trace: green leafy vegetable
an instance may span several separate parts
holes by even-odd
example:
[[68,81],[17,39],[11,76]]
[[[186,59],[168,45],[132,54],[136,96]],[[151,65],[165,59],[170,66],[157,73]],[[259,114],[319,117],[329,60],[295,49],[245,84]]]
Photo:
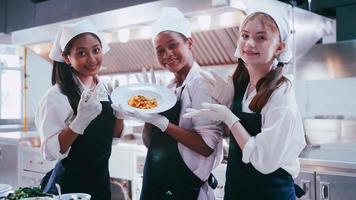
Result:
[[33,188],[27,187],[21,188],[20,186],[20,188],[14,191],[14,193],[9,193],[5,199],[6,200],[18,200],[23,198],[36,197],[52,196],[53,195],[47,194],[42,192],[40,188],[36,187],[31,187]]

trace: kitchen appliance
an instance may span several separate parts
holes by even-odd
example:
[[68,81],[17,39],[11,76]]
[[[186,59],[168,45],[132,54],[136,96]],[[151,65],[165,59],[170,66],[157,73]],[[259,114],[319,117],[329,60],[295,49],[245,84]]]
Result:
[[295,74],[295,78],[299,80],[318,80],[333,79],[349,77],[356,77],[356,40],[349,40],[335,43],[323,44],[318,44],[314,46],[304,55],[297,61],[297,69]]

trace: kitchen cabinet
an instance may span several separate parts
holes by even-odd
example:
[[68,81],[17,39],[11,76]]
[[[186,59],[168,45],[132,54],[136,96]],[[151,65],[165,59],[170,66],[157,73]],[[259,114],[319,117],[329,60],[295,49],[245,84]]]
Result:
[[0,140],[0,183],[8,184],[15,188],[18,184],[17,179],[17,173],[18,153],[18,147],[17,143],[5,142],[7,141]]
[[301,171],[298,176],[294,181],[296,182],[294,183],[298,185],[305,191],[305,195],[299,199],[302,200],[315,200],[315,172],[307,171]]
[[47,172],[51,170],[55,165],[57,161],[48,161],[43,158],[39,147],[25,146],[20,145],[19,148],[19,165],[18,169],[19,173],[18,179],[19,187],[39,186],[40,182]]
[[323,173],[316,171],[314,172],[301,172],[295,180],[295,183],[299,185],[307,193],[299,200],[356,200],[356,175],[354,174],[342,175],[336,172],[331,172]]
[[350,174],[349,176],[345,175],[329,174],[331,173],[325,174],[316,172],[316,194],[317,200],[355,200],[356,198],[356,174],[352,175]]
[[304,149],[300,156],[301,168],[302,171],[296,179],[297,184],[303,188],[311,188],[306,192],[311,192],[300,199],[321,200],[356,200],[356,144],[350,144],[327,144],[314,147],[308,147]]
[[[49,167],[47,162],[42,159],[39,148],[40,142],[39,136],[37,132],[22,132],[18,131],[16,132],[0,132],[0,183],[5,183],[10,185],[14,188],[29,186],[35,185],[41,177]],[[28,159],[28,151],[23,151],[23,148],[28,149],[32,152],[33,151],[35,157],[32,159]],[[25,182],[22,180],[27,180]]]

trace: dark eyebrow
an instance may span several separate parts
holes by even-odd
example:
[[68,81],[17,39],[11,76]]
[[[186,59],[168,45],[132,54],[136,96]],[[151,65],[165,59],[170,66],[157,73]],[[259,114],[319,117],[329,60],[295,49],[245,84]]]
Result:
[[[177,40],[174,39],[169,40],[167,43],[170,43]],[[160,46],[158,46],[157,45],[156,50],[160,48]]]
[[[268,34],[264,31],[258,31],[260,32],[256,32],[256,34]],[[245,33],[249,33],[249,32],[245,30],[241,30],[241,32]]]
[[[84,50],[88,48],[85,47],[77,47],[76,50]],[[100,44],[95,44],[97,45],[94,45],[90,48],[95,48],[100,46]]]

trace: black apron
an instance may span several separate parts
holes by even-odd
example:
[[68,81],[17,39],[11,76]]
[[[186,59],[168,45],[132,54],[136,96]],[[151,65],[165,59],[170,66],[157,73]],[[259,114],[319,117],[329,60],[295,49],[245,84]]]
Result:
[[101,102],[102,106],[102,112],[88,126],[85,130],[83,135],[80,135],[71,146],[70,152],[67,157],[57,163],[51,174],[47,183],[43,188],[44,192],[55,194],[58,194],[54,183],[58,183],[61,187],[62,193],[86,193],[90,194],[92,200],[111,200],[109,168],[108,164],[111,153],[111,148],[114,128],[116,120],[111,107],[111,100],[109,96],[109,102]]
[[[199,194],[200,189],[204,182],[189,169],[182,158],[178,149],[178,142],[166,133],[160,131],[157,127],[153,127],[153,133],[148,150],[144,167],[144,174],[140,200],[164,200],[168,199],[181,200],[196,200]],[[180,100],[179,102],[178,100],[174,107],[161,114],[168,118],[171,123],[178,125],[181,106]]]
[[[242,160],[242,152],[235,139],[231,133],[230,137],[229,152],[226,175],[225,192],[224,200],[262,200],[260,199],[269,200],[295,200],[296,193],[295,195],[294,181],[290,174],[281,168],[269,174],[263,174],[256,170],[251,163],[245,164]],[[247,87],[247,84],[236,90],[234,99],[233,112],[239,118],[241,123],[251,136],[256,136],[261,130],[261,113],[248,113],[242,112],[242,102],[245,91]]]

